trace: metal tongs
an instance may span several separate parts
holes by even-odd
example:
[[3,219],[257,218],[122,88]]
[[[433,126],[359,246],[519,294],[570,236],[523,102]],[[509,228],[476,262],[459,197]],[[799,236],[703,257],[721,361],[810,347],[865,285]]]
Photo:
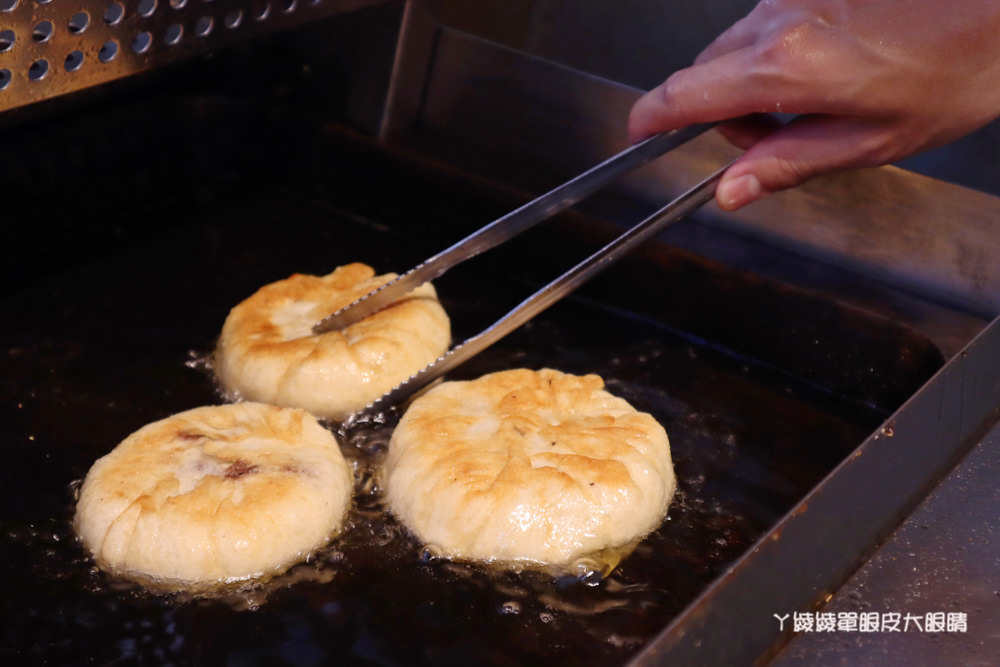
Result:
[[[368,316],[399,299],[413,289],[444,274],[450,268],[514,237],[599,190],[626,173],[689,141],[712,128],[716,124],[702,124],[653,136],[632,146],[534,200],[492,222],[407,272],[337,311],[314,325],[313,332],[317,334],[342,329]],[[469,338],[346,420],[346,426],[376,417],[392,405],[402,402],[435,380],[499,340],[565,296],[636,247],[712,199],[717,185],[728,164],[711,175],[535,293],[483,331]]]

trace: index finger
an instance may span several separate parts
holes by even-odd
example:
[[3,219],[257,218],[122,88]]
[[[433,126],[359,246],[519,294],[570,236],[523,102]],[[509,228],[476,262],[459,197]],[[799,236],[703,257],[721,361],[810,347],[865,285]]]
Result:
[[629,120],[629,135],[634,140],[697,123],[722,121],[760,113],[779,113],[802,114],[819,110],[836,113],[828,92],[828,83],[813,73],[811,65],[788,60],[775,62],[773,58],[762,57],[758,45],[752,45],[676,72],[659,86],[642,96],[632,108]]

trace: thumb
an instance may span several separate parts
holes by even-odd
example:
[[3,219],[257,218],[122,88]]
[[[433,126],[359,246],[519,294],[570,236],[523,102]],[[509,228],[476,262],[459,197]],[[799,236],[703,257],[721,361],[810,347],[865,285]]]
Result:
[[802,116],[757,141],[725,174],[717,187],[716,200],[722,210],[733,211],[774,192],[797,186],[819,175],[852,167],[875,166],[889,162],[894,156],[887,150],[892,136],[887,129],[876,123],[857,119],[831,116]]

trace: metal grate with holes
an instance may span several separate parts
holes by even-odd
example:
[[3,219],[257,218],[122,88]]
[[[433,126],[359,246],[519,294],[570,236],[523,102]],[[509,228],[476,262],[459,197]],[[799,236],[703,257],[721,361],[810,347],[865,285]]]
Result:
[[124,77],[184,58],[209,52],[238,41],[326,16],[381,3],[377,0],[0,0],[0,112]]

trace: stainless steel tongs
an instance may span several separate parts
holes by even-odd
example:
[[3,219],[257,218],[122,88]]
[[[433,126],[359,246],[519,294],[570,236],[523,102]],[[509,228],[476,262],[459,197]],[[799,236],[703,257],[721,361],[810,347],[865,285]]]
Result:
[[[632,146],[534,200],[490,223],[414,268],[325,318],[313,327],[314,334],[345,328],[390,304],[421,284],[439,277],[452,267],[514,237],[599,190],[626,173],[711,129],[715,124],[702,124],[654,136]],[[535,293],[483,331],[469,338],[346,420],[347,425],[376,416],[390,406],[402,402],[433,381],[499,340],[571,292],[634,248],[712,199],[717,185],[728,164],[711,175]]]

